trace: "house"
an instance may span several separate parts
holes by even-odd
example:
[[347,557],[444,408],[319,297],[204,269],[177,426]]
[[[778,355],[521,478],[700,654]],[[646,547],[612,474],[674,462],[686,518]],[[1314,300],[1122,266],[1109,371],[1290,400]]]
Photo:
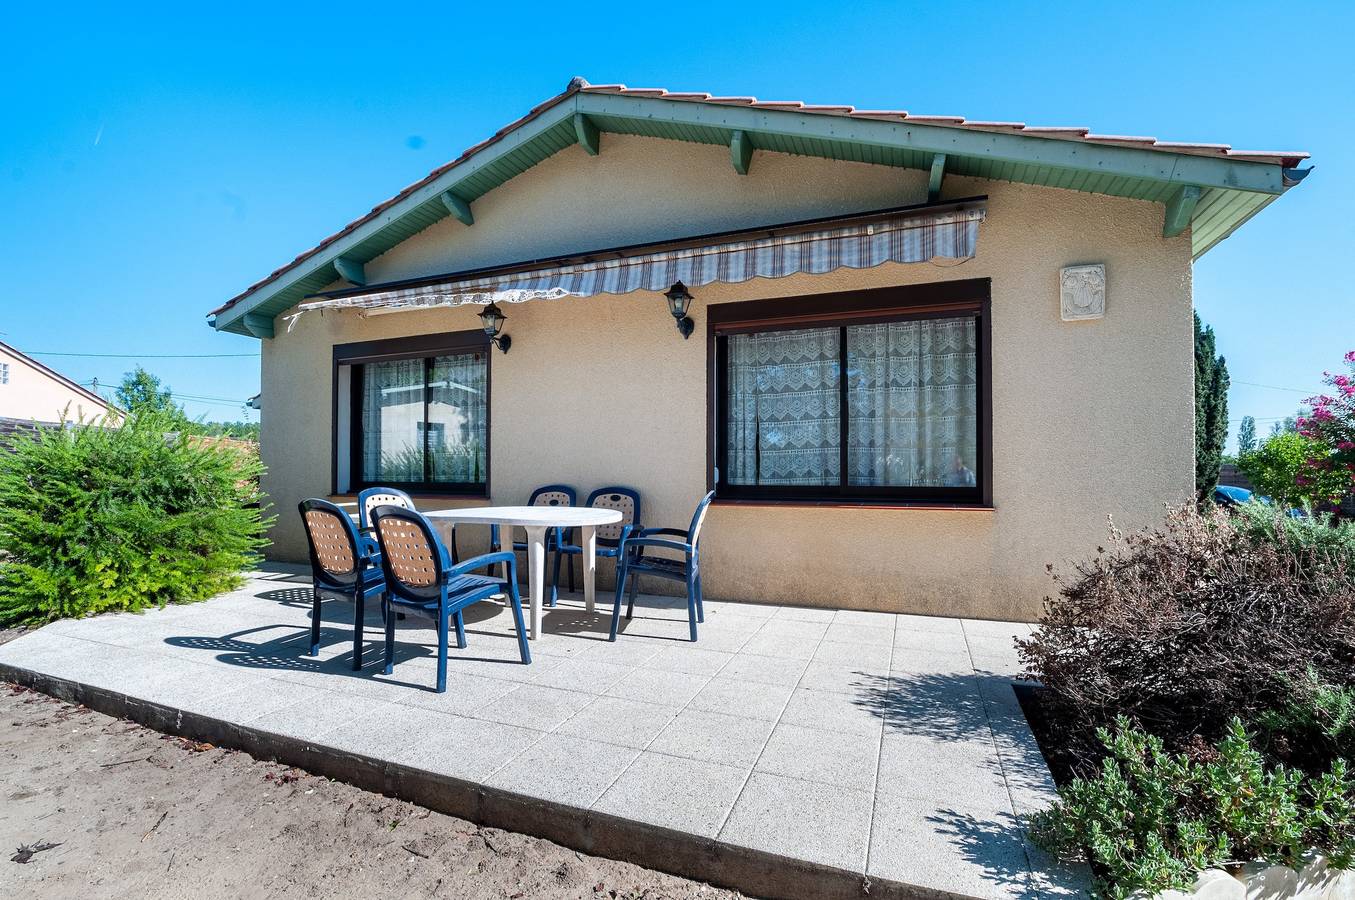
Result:
[[[1001,618],[1033,618],[1050,587],[1044,565],[1085,557],[1104,539],[1108,513],[1123,528],[1152,522],[1193,492],[1192,262],[1306,176],[1303,153],[1247,151],[1054,127],[595,85],[575,78],[567,89],[281,267],[209,314],[212,327],[261,339],[263,486],[281,512],[272,551],[285,560],[306,558],[300,521],[288,512],[304,496],[349,496],[368,483],[404,484],[424,507],[523,503],[537,484],[631,485],[643,492],[646,525],[681,525],[708,487],[718,492],[704,532],[703,569],[707,596]],[[481,327],[492,311],[506,314],[497,343]]]
[[97,394],[0,341],[0,419],[28,425],[33,422],[55,424],[84,420],[91,421],[110,413],[110,404]]

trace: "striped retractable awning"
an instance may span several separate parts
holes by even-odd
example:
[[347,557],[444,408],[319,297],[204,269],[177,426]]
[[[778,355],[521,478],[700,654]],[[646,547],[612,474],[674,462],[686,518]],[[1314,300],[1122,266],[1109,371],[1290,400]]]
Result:
[[612,256],[516,269],[498,274],[485,273],[402,286],[372,286],[302,303],[299,310],[346,308],[388,311],[496,302],[507,303],[643,291],[664,292],[677,280],[693,288],[717,282],[739,283],[755,278],[779,278],[799,273],[824,274],[841,268],[864,269],[888,263],[917,263],[940,259],[962,260],[975,256],[979,224],[985,216],[983,203],[965,203],[939,210],[902,211],[891,215],[873,215],[803,226],[789,226],[731,235],[727,239],[654,250],[614,251]]

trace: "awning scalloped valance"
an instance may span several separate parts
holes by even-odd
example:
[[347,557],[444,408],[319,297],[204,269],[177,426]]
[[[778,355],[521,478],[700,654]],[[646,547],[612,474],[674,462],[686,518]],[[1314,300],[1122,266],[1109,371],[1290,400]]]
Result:
[[694,288],[717,282],[740,283],[755,278],[780,278],[795,274],[824,274],[841,268],[866,269],[889,263],[917,263],[940,259],[964,260],[975,256],[979,223],[986,217],[983,203],[940,210],[906,212],[859,222],[826,223],[816,228],[768,234],[751,239],[735,239],[538,268],[496,275],[482,275],[386,289],[374,286],[359,293],[303,302],[289,319],[289,330],[298,315],[313,309],[412,310],[494,302],[507,303],[643,291],[664,292],[677,280]]

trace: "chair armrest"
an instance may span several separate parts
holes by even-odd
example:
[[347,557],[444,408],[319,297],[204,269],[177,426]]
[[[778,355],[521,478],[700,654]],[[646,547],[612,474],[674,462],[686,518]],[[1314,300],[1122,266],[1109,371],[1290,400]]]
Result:
[[466,574],[482,568],[487,568],[492,565],[506,562],[509,566],[510,575],[516,571],[516,559],[515,554],[509,551],[491,552],[477,556],[445,569],[445,577],[450,578]]
[[645,538],[654,535],[666,535],[678,537],[685,539],[688,535],[688,531],[674,528],[646,528],[635,531],[635,537],[640,538]]
[[381,554],[379,544],[376,540],[371,537],[364,534],[359,535],[360,550],[372,566],[379,566],[381,562]]
[[628,550],[632,548],[653,547],[667,549],[688,554],[692,553],[692,547],[689,543],[658,538],[634,537],[624,541],[624,547]]

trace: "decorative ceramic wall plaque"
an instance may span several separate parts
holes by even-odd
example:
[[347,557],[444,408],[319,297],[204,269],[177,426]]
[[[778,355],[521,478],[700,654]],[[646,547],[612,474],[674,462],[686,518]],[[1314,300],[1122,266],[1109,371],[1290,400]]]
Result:
[[1104,316],[1105,306],[1105,268],[1103,264],[1064,267],[1060,272],[1061,318],[1066,321],[1096,319]]

